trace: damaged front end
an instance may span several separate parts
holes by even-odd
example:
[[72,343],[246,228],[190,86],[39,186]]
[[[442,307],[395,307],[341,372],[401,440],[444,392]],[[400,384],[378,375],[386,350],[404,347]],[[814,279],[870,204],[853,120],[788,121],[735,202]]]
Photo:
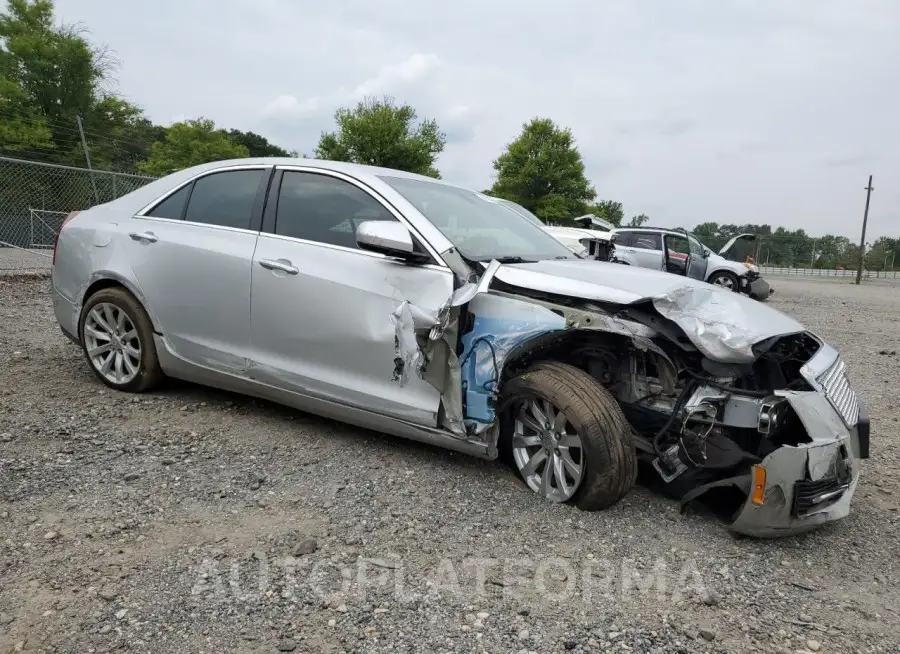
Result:
[[584,370],[615,397],[630,425],[645,483],[683,504],[701,503],[729,522],[733,531],[763,537],[793,534],[846,516],[859,477],[858,459],[868,457],[869,419],[850,387],[840,355],[787,316],[739,296],[705,285],[680,285],[648,298],[621,289],[573,284],[571,280],[492,262],[479,278],[456,291],[437,316],[417,316],[409,305],[396,311],[398,382],[412,369],[441,391],[440,426],[468,443],[484,445],[489,457],[497,456],[503,424],[503,389],[507,381],[540,362],[562,362]]

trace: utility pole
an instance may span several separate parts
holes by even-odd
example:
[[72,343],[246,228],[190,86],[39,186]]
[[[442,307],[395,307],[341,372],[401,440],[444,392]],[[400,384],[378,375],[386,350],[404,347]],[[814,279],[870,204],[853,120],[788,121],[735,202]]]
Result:
[[872,186],[872,175],[869,176],[868,184],[866,188],[867,193],[862,228],[859,257],[859,262],[855,284],[859,285],[861,281],[863,269],[865,252],[865,240],[867,223],[867,219],[870,202],[871,191],[874,190]]
[[99,195],[92,169],[89,150],[87,144],[80,115],[76,115],[77,124],[86,160],[87,167],[89,171],[90,178],[97,204],[100,204]]

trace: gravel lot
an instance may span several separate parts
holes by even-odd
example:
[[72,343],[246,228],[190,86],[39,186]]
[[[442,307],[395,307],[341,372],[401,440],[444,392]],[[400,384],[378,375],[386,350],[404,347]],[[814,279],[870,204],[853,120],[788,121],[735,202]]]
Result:
[[806,322],[845,353],[857,390],[871,406],[874,441],[850,518],[798,538],[770,541],[734,538],[712,516],[680,512],[676,504],[638,488],[611,511],[591,513],[545,503],[526,490],[505,467],[346,426],[243,397],[174,382],[155,394],[132,397],[107,390],[92,377],[78,350],[61,336],[52,314],[46,280],[0,282],[0,651],[86,652],[562,652],[568,651],[705,652],[897,652],[900,641],[900,566],[897,559],[900,513],[898,394],[900,285],[853,286],[844,280],[776,280],[772,304]]

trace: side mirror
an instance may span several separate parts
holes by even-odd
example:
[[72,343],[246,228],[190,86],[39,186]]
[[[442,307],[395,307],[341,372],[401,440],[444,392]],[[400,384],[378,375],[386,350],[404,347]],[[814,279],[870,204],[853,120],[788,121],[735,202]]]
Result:
[[364,221],[356,228],[356,240],[358,248],[410,261],[423,262],[431,259],[426,253],[416,251],[411,234],[407,228],[401,223],[392,221]]

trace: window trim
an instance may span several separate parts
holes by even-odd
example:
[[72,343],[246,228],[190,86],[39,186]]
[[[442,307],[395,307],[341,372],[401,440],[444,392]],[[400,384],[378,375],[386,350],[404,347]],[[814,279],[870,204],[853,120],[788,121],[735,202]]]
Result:
[[420,264],[418,266],[450,270],[450,268],[434,247],[415,227],[412,223],[376,190],[364,182],[343,172],[323,168],[298,165],[276,165],[275,178],[269,188],[261,233],[275,238],[319,246],[381,259],[394,260],[395,258],[380,253],[294,237],[274,233],[278,201],[283,176],[285,172],[297,172],[328,176],[349,183],[368,195],[410,231],[413,237],[422,244],[432,259],[432,263]]
[[[171,189],[151,202],[134,214],[133,218],[197,226],[246,233],[260,233],[267,195],[275,167],[270,164],[245,164],[229,166],[203,171]],[[194,188],[194,184],[202,178],[221,173],[241,171],[244,170],[262,170],[263,174],[255,196],[251,214],[250,224],[248,228],[233,227],[185,220],[187,211]],[[180,219],[175,219],[146,215],[171,196],[190,185],[190,187]]]

